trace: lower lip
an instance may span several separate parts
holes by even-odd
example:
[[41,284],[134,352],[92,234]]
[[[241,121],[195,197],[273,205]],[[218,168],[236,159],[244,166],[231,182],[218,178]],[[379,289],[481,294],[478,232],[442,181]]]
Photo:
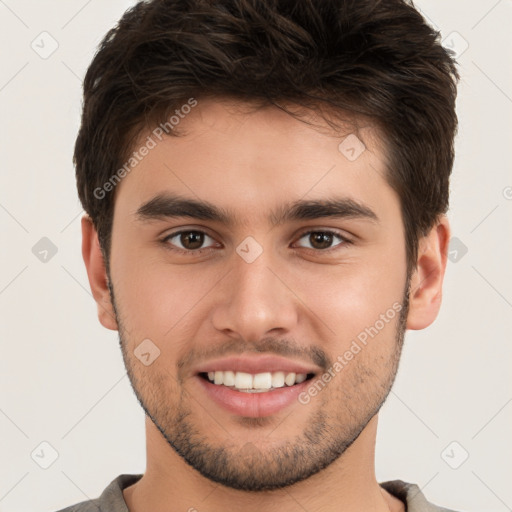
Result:
[[298,395],[309,386],[309,379],[299,384],[291,386],[287,386],[266,392],[250,393],[236,391],[226,386],[214,384],[200,376],[196,376],[203,388],[211,399],[217,404],[230,412],[241,416],[254,418],[259,417],[263,417],[278,413],[294,402],[298,402]]

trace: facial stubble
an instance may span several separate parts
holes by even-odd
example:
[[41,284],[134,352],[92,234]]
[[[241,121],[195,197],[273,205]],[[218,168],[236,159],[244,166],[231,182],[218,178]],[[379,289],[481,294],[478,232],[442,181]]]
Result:
[[[336,377],[329,384],[329,391],[324,390],[310,402],[313,409],[302,433],[293,438],[287,437],[281,443],[243,442],[237,443],[237,438],[229,433],[230,425],[219,425],[220,418],[211,418],[212,425],[225,434],[218,445],[208,439],[208,432],[201,432],[195,424],[194,409],[200,407],[198,401],[182,386],[183,382],[162,365],[159,369],[143,366],[133,354],[134,340],[129,340],[122,319],[122,309],[116,301],[113,286],[109,275],[108,283],[111,299],[119,330],[119,341],[124,361],[133,390],[140,405],[172,449],[188,464],[206,478],[230,488],[252,492],[280,489],[309,478],[330,465],[345,453],[384,404],[396,377],[406,329],[406,321],[409,308],[410,278],[408,274],[395,333],[395,342],[388,361],[375,361],[375,365],[364,364],[357,356],[349,363],[351,388],[344,385],[336,385]],[[257,432],[260,427],[268,426],[270,420],[263,418],[238,418],[238,424]],[[290,418],[286,417],[272,429],[273,438],[281,426],[285,427]],[[301,413],[306,405],[295,404]]]

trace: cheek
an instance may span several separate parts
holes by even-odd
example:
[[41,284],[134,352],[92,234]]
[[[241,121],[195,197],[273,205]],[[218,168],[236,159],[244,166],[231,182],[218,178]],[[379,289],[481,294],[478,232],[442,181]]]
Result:
[[194,310],[219,279],[218,272],[198,269],[201,266],[171,265],[163,262],[161,257],[157,259],[147,254],[137,256],[133,254],[125,258],[118,258],[116,262],[116,274],[119,278],[113,277],[115,286],[116,300],[121,306],[123,316],[123,324],[138,337],[146,337],[156,340],[164,340],[166,336],[172,336],[173,331],[182,330],[189,316],[193,318]]
[[363,343],[375,338],[386,341],[385,345],[392,346],[397,325],[405,280],[404,270],[398,265],[388,265],[384,267],[382,263],[366,261],[337,267],[327,267],[313,273],[302,272],[294,287],[297,294],[308,308],[303,310],[303,314],[311,316],[313,311],[329,329],[325,330],[328,337],[333,340],[331,344],[332,351],[336,352],[335,357],[341,352],[347,350],[353,340],[358,339]]

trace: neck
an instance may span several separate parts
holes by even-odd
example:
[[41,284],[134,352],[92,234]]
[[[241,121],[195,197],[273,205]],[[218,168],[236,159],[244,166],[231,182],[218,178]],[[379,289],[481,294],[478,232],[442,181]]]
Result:
[[190,510],[216,512],[223,512],[232,508],[234,504],[245,512],[258,512],[263,509],[269,512],[296,512],[298,503],[309,512],[354,512],[362,510],[366,512],[398,512],[406,510],[403,503],[380,487],[375,477],[374,463],[377,420],[377,415],[368,424],[356,440],[339,459],[312,477],[282,489],[257,492],[246,492],[225,487],[204,477],[185,462],[169,445],[150,419],[146,417],[147,468],[142,479],[122,492],[130,512],[141,512],[148,510],[163,512]]

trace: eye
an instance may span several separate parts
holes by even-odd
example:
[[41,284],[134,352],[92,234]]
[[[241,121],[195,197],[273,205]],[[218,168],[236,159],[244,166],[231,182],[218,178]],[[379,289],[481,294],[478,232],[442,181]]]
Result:
[[[183,230],[169,234],[162,239],[162,243],[169,249],[178,253],[187,255],[194,254],[200,254],[207,250],[213,249],[216,241],[202,230],[188,230]],[[334,231],[330,230],[310,230],[301,234],[299,240],[305,239],[308,244],[305,248],[315,251],[328,252],[334,251],[340,246],[348,245],[352,243],[349,239]],[[209,247],[203,247],[207,238],[213,242]],[[336,238],[341,241],[333,246],[333,242]]]
[[[310,246],[306,248],[320,251],[329,252],[336,249],[339,245],[348,245],[352,243],[351,241],[338,233],[330,230],[310,230],[302,234],[299,240],[305,238]],[[332,247],[333,238],[338,238],[341,242]]]
[[[203,249],[201,247],[204,243],[206,238],[213,241],[213,239],[203,231],[195,230],[183,230],[167,235],[162,241],[163,243],[173,245],[182,244],[176,248],[171,247],[171,249],[184,254],[192,252],[201,253]],[[176,239],[175,243],[170,241]]]

